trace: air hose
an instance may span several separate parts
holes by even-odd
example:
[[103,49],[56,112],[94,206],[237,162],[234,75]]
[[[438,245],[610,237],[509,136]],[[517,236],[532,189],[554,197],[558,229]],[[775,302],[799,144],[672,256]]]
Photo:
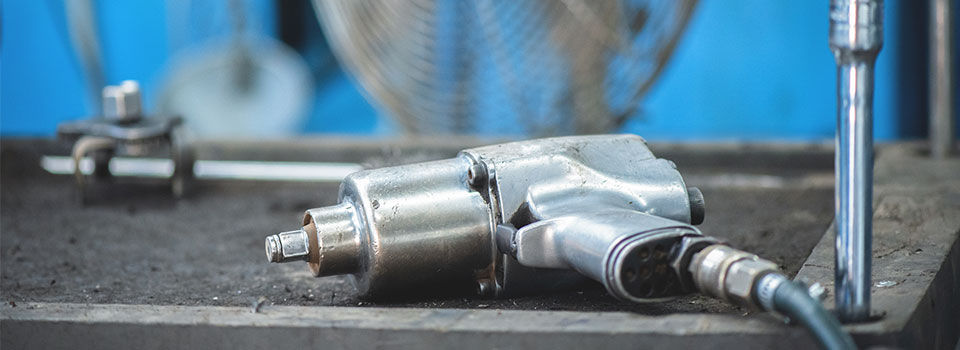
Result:
[[689,267],[690,277],[700,292],[739,305],[779,313],[807,328],[824,349],[856,349],[856,345],[848,334],[844,332],[836,318],[825,310],[818,300],[811,297],[802,283],[791,281],[781,272],[775,263],[762,259],[755,255],[720,244],[706,247],[693,255]]
[[850,335],[843,331],[840,324],[835,317],[822,307],[821,303],[809,295],[805,286],[801,283],[788,280],[785,276],[779,273],[770,273],[761,278],[757,283],[758,299],[768,311],[777,312],[802,325],[811,333],[824,349],[857,349]]

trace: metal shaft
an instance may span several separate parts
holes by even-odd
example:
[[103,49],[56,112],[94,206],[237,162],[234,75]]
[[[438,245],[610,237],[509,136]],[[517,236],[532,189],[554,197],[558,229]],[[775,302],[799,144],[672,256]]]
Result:
[[932,0],[930,6],[930,70],[929,74],[930,104],[930,133],[931,155],[936,158],[947,158],[952,153],[956,138],[955,133],[954,95],[953,76],[953,64],[952,60],[954,48],[952,7],[950,0]]
[[836,175],[835,201],[836,255],[835,284],[836,308],[843,321],[862,321],[870,316],[871,257],[872,245],[872,197],[873,163],[872,119],[874,63],[882,44],[882,0],[832,0],[830,11],[830,32],[829,42],[837,63],[837,94],[838,122],[837,126],[835,167]]

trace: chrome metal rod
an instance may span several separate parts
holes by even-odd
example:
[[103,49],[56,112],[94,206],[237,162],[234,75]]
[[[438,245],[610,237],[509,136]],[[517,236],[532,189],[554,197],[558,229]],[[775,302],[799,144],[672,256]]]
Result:
[[[196,160],[192,169],[195,178],[209,180],[291,181],[301,182],[340,182],[347,175],[364,169],[360,164],[325,162],[278,162],[256,161],[206,160]],[[109,160],[108,169],[112,176],[122,176],[164,178],[173,177],[175,165],[172,160],[159,158],[140,158],[114,157]],[[94,159],[87,157],[80,158],[78,171],[71,157],[61,156],[42,156],[41,167],[53,174],[74,174],[78,172],[82,175],[91,175],[94,171]]]
[[932,0],[930,6],[930,21],[929,33],[930,41],[930,65],[929,80],[930,98],[929,102],[930,110],[930,139],[931,155],[935,158],[943,159],[950,156],[956,141],[955,130],[954,94],[953,77],[953,64],[952,60],[954,49],[952,6],[950,0]]
[[872,206],[873,162],[872,117],[874,61],[882,45],[882,0],[831,0],[829,42],[837,63],[837,115],[838,119],[836,139],[835,178],[836,184],[835,195],[836,258],[835,281],[836,307],[841,319],[845,321],[862,321],[870,316],[871,259],[872,245]]
[[872,172],[873,158],[871,98],[873,68],[871,63],[841,65],[838,71],[838,83],[844,107],[839,113],[836,156],[836,198],[835,225],[837,233],[836,244],[836,297],[837,307],[844,319],[859,320],[869,316],[871,272],[872,210]]

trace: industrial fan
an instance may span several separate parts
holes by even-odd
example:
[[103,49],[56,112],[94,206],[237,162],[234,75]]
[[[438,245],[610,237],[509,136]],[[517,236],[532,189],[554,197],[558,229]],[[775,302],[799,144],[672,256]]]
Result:
[[696,0],[578,0],[542,1],[481,0],[475,1],[445,0],[315,0],[314,5],[333,52],[374,104],[410,133],[478,133],[521,134],[533,136],[608,132],[617,129],[626,119],[636,115],[640,100],[665,64],[690,16]]

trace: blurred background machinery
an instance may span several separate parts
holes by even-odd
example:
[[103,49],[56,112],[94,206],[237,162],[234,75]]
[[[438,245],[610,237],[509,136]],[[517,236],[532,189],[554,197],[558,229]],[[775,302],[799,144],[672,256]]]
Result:
[[[186,121],[203,135],[239,137],[295,135],[305,133],[389,135],[409,130],[524,134],[576,132],[575,125],[553,131],[516,126],[502,110],[512,109],[512,90],[520,90],[524,107],[539,118],[567,118],[561,113],[551,113],[549,101],[574,91],[562,84],[543,96],[530,98],[527,86],[479,93],[489,102],[476,101],[474,108],[486,114],[469,125],[415,126],[391,105],[371,106],[349,76],[354,74],[371,95],[377,94],[353,67],[340,67],[334,56],[339,40],[325,20],[329,43],[309,1],[170,2],[159,0],[132,2],[105,0],[97,1],[3,2],[2,52],[19,54],[2,56],[2,135],[53,135],[60,121],[98,114],[98,90],[92,89],[90,62],[100,62],[100,86],[134,78],[142,84],[145,109],[165,112],[172,99],[180,110],[191,107],[205,115]],[[453,70],[437,71],[447,75],[468,72],[481,79],[481,68],[492,69],[490,62],[476,60],[487,67],[458,67],[455,63],[473,54],[463,47],[482,47],[484,29],[526,31],[519,23],[589,23],[592,14],[619,13],[616,21],[582,25],[596,30],[574,34],[588,43],[625,57],[630,51],[670,53],[668,44],[677,35],[676,46],[667,64],[651,55],[624,82],[602,80],[606,93],[620,92],[623,99],[611,99],[602,114],[622,131],[639,133],[652,140],[824,140],[833,138],[835,101],[833,86],[835,61],[825,46],[827,0],[797,3],[707,0],[695,3],[664,1],[627,1],[619,8],[593,2],[585,10],[575,1],[560,2],[538,9],[504,3],[415,2],[420,23],[432,25],[436,38],[455,37],[468,30],[476,39],[431,51],[428,60]],[[926,137],[928,121],[928,26],[933,24],[927,2],[886,0],[884,43],[889,50],[877,60],[875,134],[878,141]],[[237,98],[242,91],[208,88],[234,80],[204,79],[205,73],[219,70],[261,72],[258,86],[285,91],[275,96],[260,94]],[[240,101],[286,107],[269,109],[226,103],[221,108],[194,103],[195,92],[172,96],[164,91],[218,91],[205,101]],[[455,91],[431,104],[404,107],[409,115],[418,110],[437,111],[456,105]],[[206,121],[232,130],[219,135],[200,125]],[[550,73],[546,66],[528,75],[539,84]],[[530,64],[515,57],[504,66],[514,71]],[[457,13],[473,14],[467,23],[450,23]],[[191,89],[169,87],[182,83],[182,77],[194,77]],[[422,88],[456,91],[454,87],[432,82]],[[649,87],[637,105],[625,103]],[[321,13],[343,9],[327,2]],[[567,35],[543,31],[544,38]],[[649,81],[661,67],[662,72],[653,84]],[[266,126],[250,120],[269,120]],[[95,43],[77,48],[76,42]],[[679,28],[689,15],[686,30]],[[517,39],[504,34],[505,42]],[[489,51],[488,58],[500,55]]]
[[608,132],[619,128],[625,120],[636,114],[640,99],[664,66],[689,18],[695,1],[660,1],[656,0],[610,1],[569,0],[549,2],[480,1],[475,2],[425,0],[400,2],[372,1],[314,1],[315,6],[335,54],[368,94],[407,131],[418,133],[473,133],[477,132],[538,135]]

